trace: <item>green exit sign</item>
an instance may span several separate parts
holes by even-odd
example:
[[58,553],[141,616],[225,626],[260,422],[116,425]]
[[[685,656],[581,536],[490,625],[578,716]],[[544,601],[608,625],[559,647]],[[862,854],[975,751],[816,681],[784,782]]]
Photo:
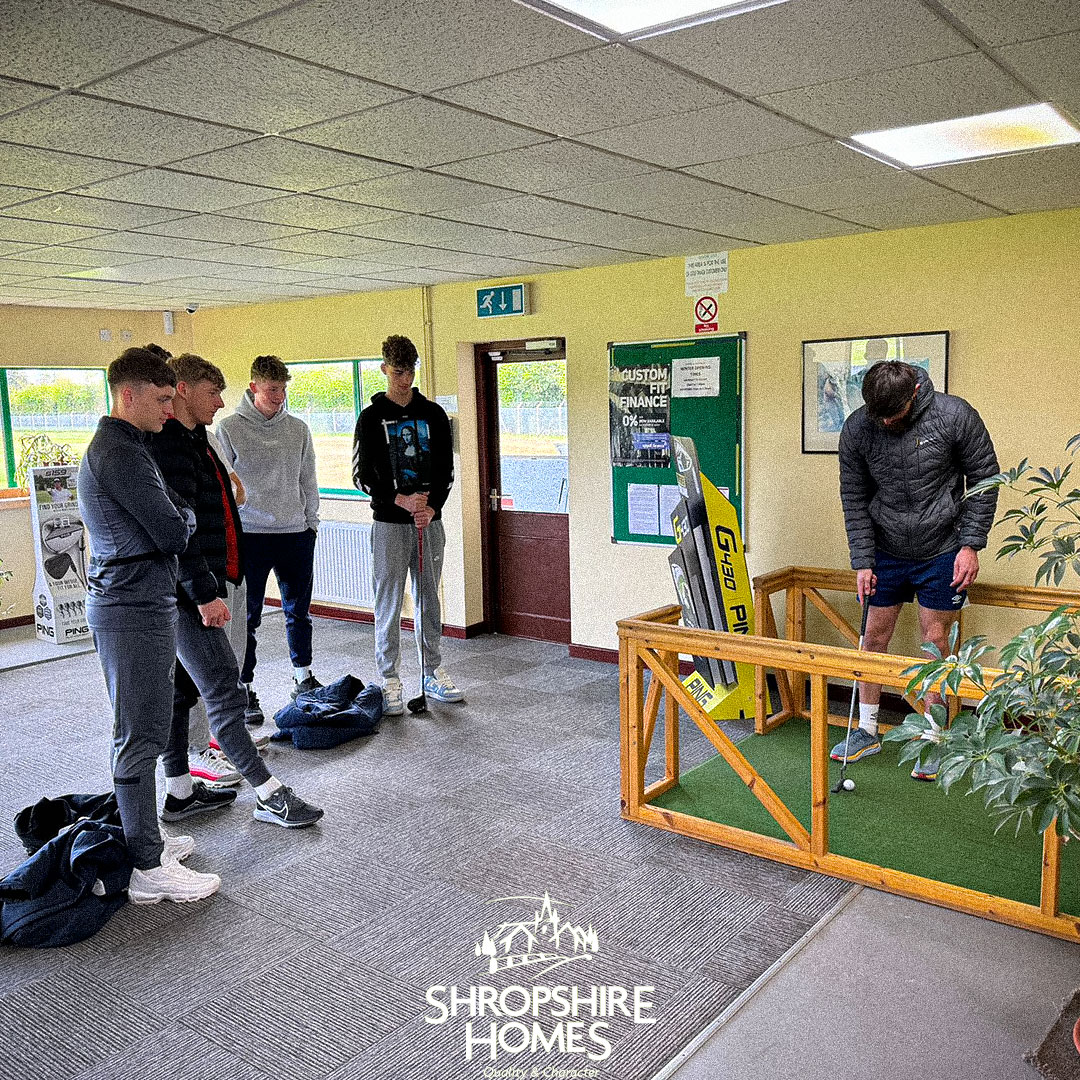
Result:
[[529,314],[527,285],[522,283],[477,289],[476,296],[477,318],[487,318]]

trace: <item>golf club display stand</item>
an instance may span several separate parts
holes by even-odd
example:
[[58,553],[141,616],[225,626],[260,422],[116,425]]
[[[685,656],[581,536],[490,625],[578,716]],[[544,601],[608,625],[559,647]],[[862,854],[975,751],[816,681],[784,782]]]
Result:
[[[847,716],[829,713],[829,680],[864,679],[901,694],[910,678],[902,673],[922,659],[806,642],[807,603],[812,604],[852,647],[858,642],[858,630],[822,596],[829,590],[855,594],[854,572],[790,566],[754,579],[755,635],[680,627],[681,608],[674,604],[618,622],[621,719],[621,805],[624,818],[795,866],[1062,938],[1080,941],[1080,904],[1073,915],[1060,912],[1063,846],[1053,827],[1046,831],[1030,865],[1032,904],[839,853],[830,844],[830,762],[831,724],[842,730]],[[688,691],[679,676],[679,653],[754,666],[756,736],[779,734],[790,721],[809,721],[808,808],[800,820],[796,798],[786,801],[732,739]],[[690,813],[663,805],[679,793],[681,779],[679,726],[683,715],[695,724],[730,769],[720,769],[760,811],[762,807],[775,836],[726,823],[724,800],[685,799],[700,812]],[[969,591],[970,604],[1047,613],[1062,605],[1080,607],[1080,591],[976,584]],[[837,811],[873,807],[861,791],[837,796]],[[655,737],[664,775],[646,785],[646,766]],[[772,604],[776,593],[786,594],[785,638],[780,639]],[[979,688],[966,679],[959,688],[959,698],[972,703],[982,697]],[[773,711],[768,674],[775,678],[779,710]],[[929,796],[936,788],[905,782]],[[955,700],[948,702],[951,716],[960,706]],[[925,839],[927,846],[937,843],[932,832]],[[977,794],[965,802],[976,810]],[[646,694],[644,672],[652,673]],[[997,673],[986,669],[987,681]]]

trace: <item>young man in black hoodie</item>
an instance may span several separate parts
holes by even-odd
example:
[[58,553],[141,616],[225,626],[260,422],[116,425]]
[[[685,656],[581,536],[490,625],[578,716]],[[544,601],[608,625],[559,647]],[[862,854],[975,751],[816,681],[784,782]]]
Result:
[[[383,343],[381,369],[387,380],[387,390],[374,395],[370,405],[362,411],[354,431],[353,484],[370,496],[373,518],[373,571],[375,591],[376,664],[383,683],[384,715],[395,716],[403,714],[403,696],[399,670],[400,648],[400,618],[407,574],[412,575],[414,611],[422,610],[424,620],[414,619],[418,652],[423,658],[422,683],[426,696],[441,702],[459,702],[465,698],[441,664],[441,610],[438,592],[446,540],[440,515],[453,483],[453,455],[449,421],[444,410],[413,387],[419,354],[409,338],[394,334]],[[423,575],[419,565],[419,537],[423,536]]]

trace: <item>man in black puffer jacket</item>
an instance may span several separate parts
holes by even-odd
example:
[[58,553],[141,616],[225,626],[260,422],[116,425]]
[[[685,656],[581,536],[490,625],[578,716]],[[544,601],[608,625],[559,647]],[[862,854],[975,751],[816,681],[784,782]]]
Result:
[[[947,655],[949,634],[980,567],[977,552],[985,547],[996,509],[996,491],[964,499],[965,489],[999,472],[993,444],[978,411],[961,398],[937,392],[925,370],[897,361],[883,361],[872,366],[863,380],[864,405],[849,416],[841,431],[839,455],[841,496],[852,566],[857,572],[859,602],[870,604],[863,647],[868,651],[887,652],[903,604],[917,597],[921,636]],[[832,749],[832,759],[854,761],[880,751],[877,730],[881,686],[859,683],[860,720],[858,729]],[[937,753],[926,752],[911,773],[914,779],[933,780],[937,774]],[[928,693],[923,705],[938,703],[941,696]]]

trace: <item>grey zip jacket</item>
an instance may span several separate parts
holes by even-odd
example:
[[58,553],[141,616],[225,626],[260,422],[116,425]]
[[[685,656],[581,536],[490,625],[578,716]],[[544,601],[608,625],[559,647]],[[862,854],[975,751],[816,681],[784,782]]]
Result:
[[238,511],[245,533],[296,533],[318,529],[320,500],[313,443],[308,426],[284,407],[268,419],[255,406],[252,393],[249,389],[244,394],[235,412],[219,422],[216,432],[224,463],[241,479],[247,498]]
[[91,629],[110,630],[152,628],[176,622],[177,555],[184,551],[195,528],[194,510],[174,501],[149,450],[149,435],[120,418],[102,417],[80,465],[77,486],[79,508],[89,533],[91,557],[89,562],[87,616]]
[[839,449],[840,487],[852,569],[874,568],[876,549],[902,559],[925,560],[965,546],[981,551],[995,519],[997,491],[964,500],[964,490],[1000,471],[992,440],[978,412],[963,399],[936,391],[928,374],[917,367],[918,381],[912,425],[903,433],[893,434],[861,407],[849,416],[841,431]]

